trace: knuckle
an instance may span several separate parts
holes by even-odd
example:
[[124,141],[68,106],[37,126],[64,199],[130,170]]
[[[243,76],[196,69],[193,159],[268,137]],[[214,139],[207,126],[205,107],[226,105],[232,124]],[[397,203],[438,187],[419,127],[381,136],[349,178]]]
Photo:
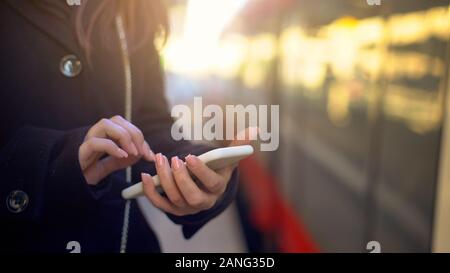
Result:
[[93,148],[95,145],[95,140],[96,139],[92,138],[83,143],[84,146],[85,144],[86,148],[90,149],[94,149]]
[[121,128],[119,129],[120,135],[120,136],[128,141],[131,141],[131,137],[130,135],[125,129]]
[[135,131],[137,135],[137,136],[143,140],[144,138],[144,136],[141,130],[133,125],[134,129],[135,127]]
[[205,200],[204,199],[201,195],[196,193],[197,194],[192,194],[192,195],[189,201],[189,205],[192,207],[196,208],[200,208],[205,205],[204,204]]
[[205,207],[202,209],[209,209],[213,207],[215,203],[215,200],[209,200],[209,201],[205,203]]
[[108,119],[104,118],[102,118],[98,123],[99,125],[106,126],[110,124],[110,121]]
[[184,202],[181,196],[177,195],[178,196],[174,196],[171,198],[172,204],[173,202],[176,206],[180,207],[184,206]]
[[144,142],[144,136],[141,130],[137,128],[136,127],[137,132],[137,136],[140,141],[143,142]]
[[92,137],[94,133],[97,128],[97,124],[94,124],[94,125],[90,127],[86,134],[84,139],[85,141],[91,138],[92,138]]
[[118,130],[120,138],[126,141],[131,141],[131,137],[127,130],[123,129],[123,128],[118,126]]
[[223,183],[222,180],[221,180],[217,179],[219,180],[214,180],[214,181],[210,183],[209,188],[212,192],[219,192],[221,191],[223,187]]
[[90,148],[88,142],[85,142],[81,144],[79,148],[79,152],[82,153],[84,153],[89,152]]
[[125,119],[120,115],[113,115],[115,116],[111,117],[111,120],[116,121],[120,121]]

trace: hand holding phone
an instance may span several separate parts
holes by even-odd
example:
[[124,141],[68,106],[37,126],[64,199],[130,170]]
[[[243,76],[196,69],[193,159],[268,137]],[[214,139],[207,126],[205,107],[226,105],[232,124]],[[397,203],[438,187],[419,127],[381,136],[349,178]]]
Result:
[[[199,161],[200,160],[213,170],[219,170],[223,168],[237,164],[241,160],[250,155],[255,151],[251,145],[242,145],[240,146],[235,146],[215,149],[198,156]],[[127,188],[122,191],[122,197],[125,199],[132,199],[144,194],[143,193],[143,188],[142,181],[134,185]],[[159,179],[157,175],[152,177],[154,182],[155,186],[159,186]]]

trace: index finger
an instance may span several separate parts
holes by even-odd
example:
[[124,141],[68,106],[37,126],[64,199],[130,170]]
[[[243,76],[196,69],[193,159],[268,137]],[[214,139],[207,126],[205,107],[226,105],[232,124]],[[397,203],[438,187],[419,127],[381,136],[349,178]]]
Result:
[[108,119],[102,119],[91,128],[88,132],[86,138],[89,139],[93,137],[106,138],[110,138],[116,141],[129,153],[135,155],[139,155],[135,145],[133,144],[131,136],[128,131],[121,126],[115,123]]
[[154,160],[154,154],[147,143],[145,141],[144,135],[140,129],[130,122],[122,117],[118,115],[117,115],[113,117],[112,116],[111,121],[119,125],[129,132],[128,133],[131,135],[132,140],[137,148],[140,152],[141,154],[145,156],[147,160]]

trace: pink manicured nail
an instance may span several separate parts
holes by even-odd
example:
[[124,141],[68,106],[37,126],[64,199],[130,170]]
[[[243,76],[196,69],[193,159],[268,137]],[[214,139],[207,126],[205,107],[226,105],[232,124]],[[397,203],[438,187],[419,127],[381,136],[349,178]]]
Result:
[[182,160],[178,159],[178,161],[180,165],[180,167],[184,167],[184,162]]
[[173,156],[175,157],[172,157],[172,168],[173,166],[174,170],[178,170],[181,166],[179,161],[180,161],[178,157],[177,156]]
[[143,177],[148,178],[150,175],[146,173],[141,173],[142,182],[144,183],[148,183],[148,180],[147,179],[143,179],[145,178]]
[[154,158],[155,156],[154,152],[149,148],[148,153],[149,153],[149,157]]
[[143,145],[143,150],[146,155],[153,160],[154,160],[155,156],[155,154],[154,153],[146,142],[144,142]]
[[164,159],[162,154],[160,153],[159,152],[156,156],[157,165],[160,167],[163,167],[164,165],[165,159]]
[[195,156],[193,155],[189,155],[185,158],[186,160],[186,161],[189,165],[194,166],[197,164],[198,160],[199,159]]

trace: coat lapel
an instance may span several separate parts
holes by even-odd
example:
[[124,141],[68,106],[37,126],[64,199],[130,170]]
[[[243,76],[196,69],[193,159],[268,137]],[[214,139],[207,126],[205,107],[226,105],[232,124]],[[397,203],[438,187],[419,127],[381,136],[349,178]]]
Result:
[[[8,5],[20,15],[22,16],[31,23],[39,30],[51,38],[65,48],[69,52],[78,52],[79,49],[72,21],[72,18],[63,18],[56,16],[52,16],[52,14],[43,10],[35,5],[36,4],[29,0],[4,0]],[[78,7],[69,7],[75,9]]]

